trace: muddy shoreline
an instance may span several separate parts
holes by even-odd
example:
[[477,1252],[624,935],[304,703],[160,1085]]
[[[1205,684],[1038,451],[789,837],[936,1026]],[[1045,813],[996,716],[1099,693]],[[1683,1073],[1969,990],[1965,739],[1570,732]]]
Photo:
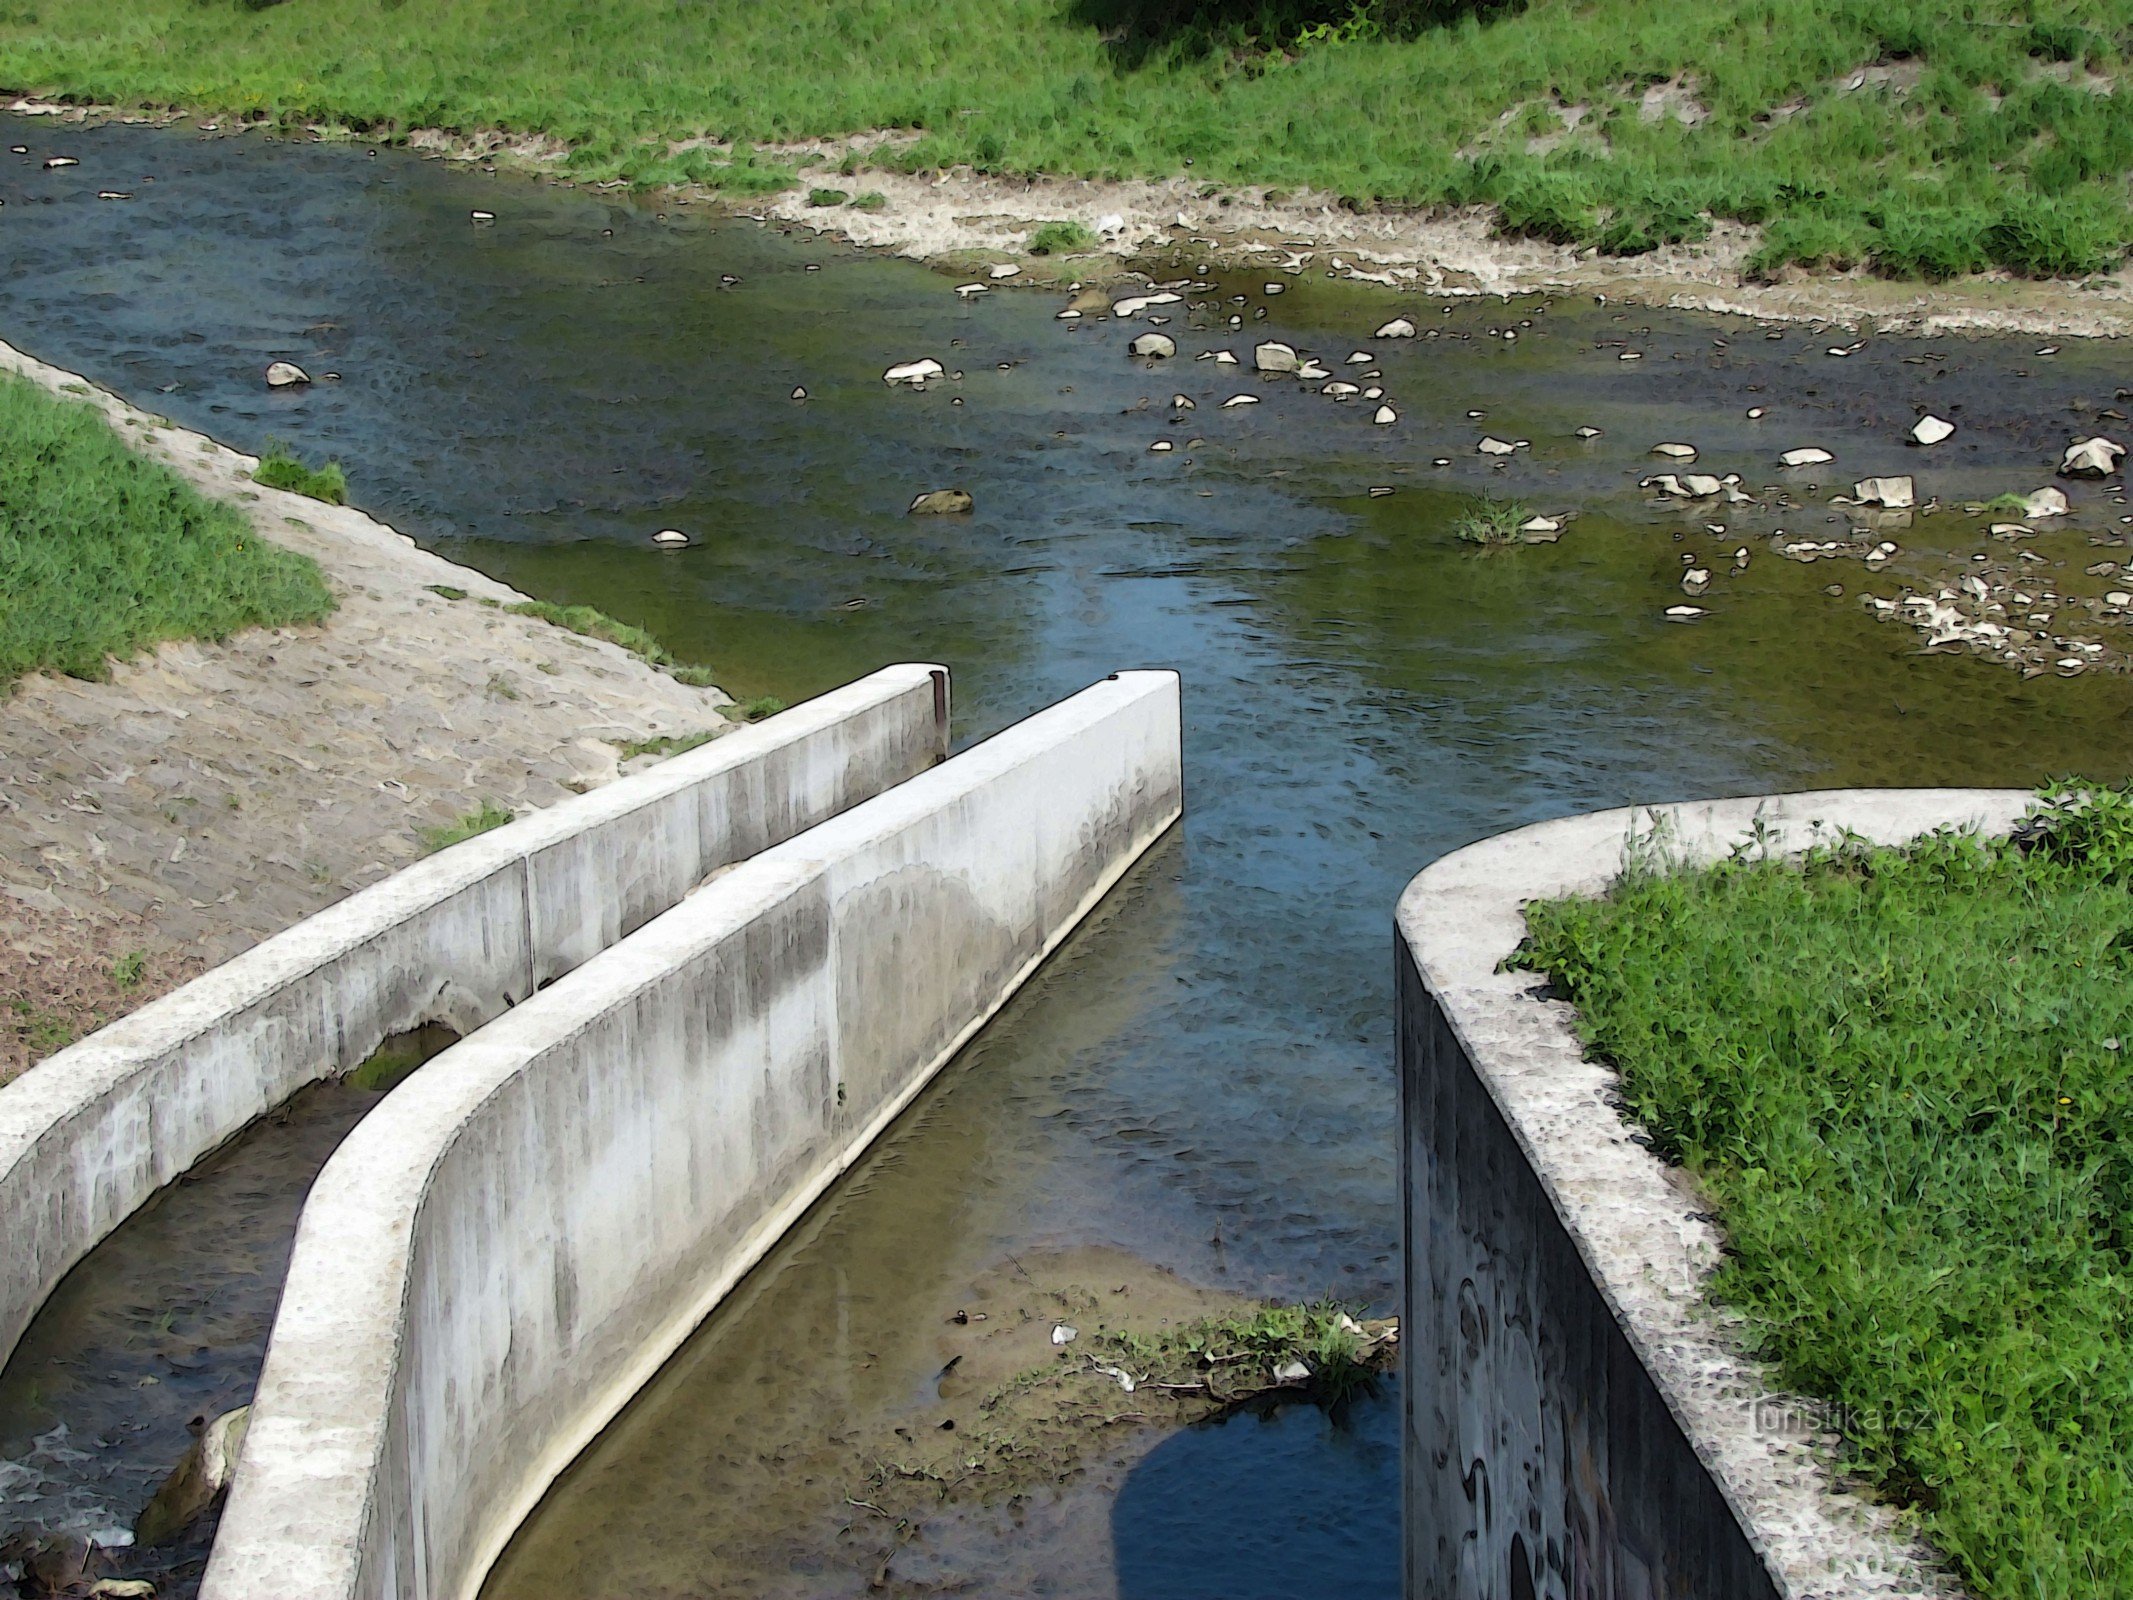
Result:
[[[1486,206],[1431,212],[1355,211],[1330,194],[1256,186],[1220,191],[1194,178],[1112,181],[990,175],[963,168],[908,174],[864,165],[868,153],[910,143],[913,133],[878,131],[753,148],[757,156],[794,165],[803,175],[794,188],[765,198],[733,199],[694,185],[667,191],[675,202],[820,234],[980,278],[992,264],[1020,267],[1002,286],[1111,281],[1132,275],[1137,261],[1192,253],[1213,264],[1297,275],[1307,272],[1381,286],[1395,296],[1447,298],[1588,292],[1614,303],[1893,333],[2012,333],[2114,339],[2133,332],[2133,264],[2084,280],[2029,281],[1998,272],[1940,285],[1886,280],[1859,269],[1840,273],[1789,269],[1777,282],[1752,282],[1745,269],[1760,242],[1760,230],[1721,220],[1703,242],[1627,257],[1494,235]],[[513,169],[575,186],[560,174],[569,147],[544,136],[418,128],[396,140],[428,156],[492,170]],[[226,134],[266,128],[206,112],[135,113],[0,91],[12,112],[73,122],[194,123],[203,133]],[[1032,257],[1026,247],[1038,226],[1060,220],[1078,221],[1101,235],[1101,249],[1085,254]],[[819,185],[880,198],[872,209],[811,204],[810,190]],[[306,130],[317,141],[361,142],[360,132],[321,124]],[[683,141],[674,148],[724,148],[707,141]],[[838,171],[850,157],[861,163],[853,173]]]

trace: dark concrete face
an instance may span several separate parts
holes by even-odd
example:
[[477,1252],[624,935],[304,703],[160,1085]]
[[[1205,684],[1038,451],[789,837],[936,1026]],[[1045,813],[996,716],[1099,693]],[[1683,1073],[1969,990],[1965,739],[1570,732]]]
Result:
[[1637,1600],[1667,1596],[1777,1600],[1777,1585],[1623,1333],[1517,1140],[1401,941],[1395,941],[1406,1264],[1404,1315],[1407,1594],[1414,1600],[1528,1600],[1537,1595]]

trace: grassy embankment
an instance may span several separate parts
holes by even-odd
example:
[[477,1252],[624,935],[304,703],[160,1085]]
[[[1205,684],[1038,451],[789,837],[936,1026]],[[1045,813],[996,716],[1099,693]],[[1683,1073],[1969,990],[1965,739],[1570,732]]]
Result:
[[107,677],[110,663],[167,640],[223,637],[245,627],[317,621],[333,609],[333,600],[314,562],[259,539],[239,510],[205,499],[170,471],[131,452],[93,408],[55,399],[26,381],[0,374],[0,695],[24,674],[46,669],[91,680]]
[[[810,6],[682,5],[656,0],[19,0],[0,9],[0,83],[127,105],[157,104],[347,125],[379,138],[422,126],[545,133],[572,145],[571,169],[588,178],[705,182],[751,193],[802,180],[750,144],[885,128],[918,130],[917,143],[876,159],[915,170],[957,163],[1014,175],[1197,177],[1216,190],[1245,183],[1325,189],[1363,205],[1496,204],[1505,230],[1631,253],[1702,234],[1714,216],[1763,226],[1759,264],[1864,262],[1892,275],[1938,277],[1997,266],[2032,275],[2080,275],[2116,264],[2132,236],[2133,94],[2098,92],[2125,80],[2133,32],[2122,0],[1719,0],[1703,5],[1626,0],[1542,0],[1500,11],[1489,1],[1416,0],[825,0]],[[1676,78],[1680,98],[1642,106],[1645,89]],[[704,136],[737,142],[732,150],[670,148]],[[1453,13],[1450,25],[1412,26],[1414,12]]]
[[1941,834],[1903,851],[1842,846],[1793,863],[1740,859],[1701,871],[1633,870],[1607,899],[1532,906],[1523,964],[1548,972],[1577,1004],[1587,1043],[1620,1068],[1627,1105],[1665,1154],[1694,1171],[1717,1203],[1730,1246],[1716,1292],[1741,1311],[1790,1386],[1834,1403],[1851,1465],[1915,1514],[1981,1600],[2133,1594],[2133,925],[2133,796],[2105,792],[2028,847]]

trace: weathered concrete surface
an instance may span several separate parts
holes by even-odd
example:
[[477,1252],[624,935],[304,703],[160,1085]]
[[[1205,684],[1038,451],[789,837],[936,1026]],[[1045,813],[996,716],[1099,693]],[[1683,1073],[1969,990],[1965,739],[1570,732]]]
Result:
[[[489,801],[523,813],[618,777],[623,745],[657,736],[697,734],[725,727],[723,692],[688,687],[620,648],[502,608],[527,598],[504,584],[432,554],[358,510],[263,487],[250,480],[258,461],[144,412],[72,375],[0,344],[0,369],[99,410],[132,448],[248,515],[259,536],[315,560],[338,604],[322,625],[248,630],[221,641],[175,641],[116,664],[105,683],[34,673],[0,701],[0,1079],[422,855],[421,827],[447,824]],[[143,958],[125,985],[112,979],[115,961]]]
[[326,1166],[306,1206],[241,1465],[202,1591],[211,1600],[456,1597],[471,1594],[508,1536],[545,1489],[749,1268],[891,1121],[1181,812],[1178,680],[1167,672],[1109,679],[915,779],[723,874],[678,907],[435,1059],[362,1123]]
[[651,768],[462,843],[341,901],[59,1053],[0,1089],[0,1362],[61,1275],[157,1189],[304,1084],[354,1068],[388,1036],[434,1020],[466,1033],[677,902],[710,871],[773,845],[933,765],[946,755],[946,677],[940,668],[897,666]]
[[1788,1404],[1703,1293],[1722,1243],[1691,1188],[1640,1144],[1615,1107],[1613,1072],[1585,1059],[1566,1004],[1546,998],[1538,974],[1498,969],[1525,936],[1525,903],[1604,891],[1623,867],[1628,840],[1658,828],[1669,852],[1686,861],[1716,860],[1760,826],[1773,853],[1798,850],[1840,828],[1888,844],[1949,824],[2004,832],[2026,809],[2019,790],[1827,791],[1593,814],[1522,829],[1451,854],[1415,878],[1399,902],[1397,966],[1406,1268],[1406,1593],[1420,1600],[1496,1600],[1537,1595],[1750,1597],[1945,1596],[1957,1591],[1882,1510],[1836,1488],[1797,1401]]

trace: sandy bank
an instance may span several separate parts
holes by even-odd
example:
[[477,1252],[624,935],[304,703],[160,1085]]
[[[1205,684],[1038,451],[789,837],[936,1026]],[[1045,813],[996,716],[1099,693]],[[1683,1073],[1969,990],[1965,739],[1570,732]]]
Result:
[[174,643],[115,666],[108,683],[33,675],[0,703],[0,1082],[92,1026],[123,1013],[422,854],[421,829],[448,824],[489,801],[522,812],[617,777],[624,742],[722,728],[723,693],[686,687],[619,648],[496,607],[526,598],[479,573],[432,555],[361,512],[254,485],[255,460],[155,417],[0,343],[0,368],[98,405],[127,440],[213,496],[240,504],[262,536],[315,559],[339,602],[324,626],[246,632],[221,643]]

